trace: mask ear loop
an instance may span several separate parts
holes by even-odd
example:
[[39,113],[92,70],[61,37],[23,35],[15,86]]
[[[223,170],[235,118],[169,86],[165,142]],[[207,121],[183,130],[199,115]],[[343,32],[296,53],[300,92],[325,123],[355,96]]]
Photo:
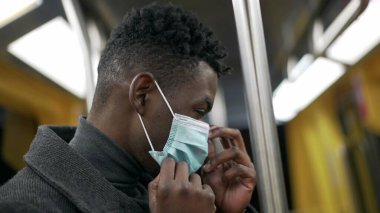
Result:
[[154,80],[154,82],[158,90],[163,98],[163,99],[168,107],[173,117],[175,117],[174,113],[171,107],[162,91],[157,82],[157,81]]
[[[151,141],[145,126],[143,122],[140,114],[138,113],[137,113],[141,124],[142,124],[143,129],[145,134],[147,138],[152,151],[156,151],[154,149]],[[160,93],[163,98],[163,99],[168,107],[173,117],[175,117],[173,111],[168,102],[166,98],[161,89],[156,81],[154,81],[155,84]]]
[[152,143],[146,129],[141,117],[139,113],[137,113],[140,121],[142,125],[144,131],[150,145],[152,151],[155,151],[153,147]]

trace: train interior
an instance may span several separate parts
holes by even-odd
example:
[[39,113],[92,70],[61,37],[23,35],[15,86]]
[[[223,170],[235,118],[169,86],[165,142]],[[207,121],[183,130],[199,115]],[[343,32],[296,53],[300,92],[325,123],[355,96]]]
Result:
[[[260,5],[268,65],[274,117],[278,139],[278,144],[288,208],[290,212],[380,212],[380,28],[378,24],[380,17],[380,0],[305,0],[261,0]],[[0,4],[0,186],[25,166],[23,158],[39,126],[44,124],[63,125],[77,125],[79,116],[87,114],[88,84],[96,84],[98,60],[112,28],[118,24],[128,10],[152,3],[147,0],[73,0],[76,11],[80,11],[79,23],[72,20],[70,13],[74,11],[65,0],[28,0],[22,1],[2,0]],[[161,1],[154,2],[176,4],[192,11],[208,26],[212,29],[228,50],[227,64],[233,68],[232,74],[221,78],[213,110],[207,118],[208,123],[240,129],[250,152],[253,144],[249,124],[247,97],[244,86],[244,76],[242,64],[242,54],[239,48],[239,33],[237,27],[232,0],[187,1],[183,0]],[[255,192],[252,203],[260,211],[260,194]],[[80,23],[85,36],[79,36],[77,32]],[[86,53],[83,46],[84,42],[88,44]],[[252,159],[259,160],[251,152]]]

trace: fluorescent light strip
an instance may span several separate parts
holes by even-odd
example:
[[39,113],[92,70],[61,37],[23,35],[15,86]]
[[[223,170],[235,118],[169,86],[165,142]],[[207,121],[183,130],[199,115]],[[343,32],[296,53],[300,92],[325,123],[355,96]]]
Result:
[[328,57],[346,64],[353,65],[355,64],[362,58],[380,42],[380,28],[378,27],[378,23],[380,19],[380,0],[370,0],[370,1],[365,11],[359,16],[357,20],[352,23],[337,39],[327,50],[326,54]]
[[361,0],[351,0],[348,4],[339,14],[323,34],[325,34],[317,39],[317,42],[315,46],[315,50],[316,54],[321,54],[331,42],[338,34],[340,30],[344,27],[345,24],[349,22],[349,21],[360,8],[361,2]]
[[293,83],[288,80],[289,79],[284,79],[276,89],[273,94],[273,102],[274,114],[276,121],[283,122],[289,121],[293,119],[297,114],[298,110],[293,101],[296,97],[294,97],[295,93],[293,89]]
[[8,51],[56,83],[75,95],[82,98],[85,97],[85,71],[83,57],[78,40],[68,24],[62,17],[57,17],[39,27],[13,42],[8,47]]
[[1,0],[0,3],[0,27],[1,27],[9,23],[27,13],[42,4],[42,0]]
[[295,81],[295,88],[294,88],[297,93],[298,100],[299,100],[298,104],[299,110],[306,108],[310,104],[325,91],[329,87],[344,74],[345,70],[343,65],[332,61],[325,58],[319,58]]
[[288,77],[290,81],[293,81],[299,77],[307,68],[308,67],[313,63],[314,59],[313,55],[309,54],[305,54],[292,69],[288,73]]
[[311,64],[296,80],[292,82],[286,79],[277,87],[273,94],[273,104],[275,117],[278,122],[286,122],[292,119],[301,111],[306,108],[345,73],[345,68],[343,65],[325,58],[320,57]]

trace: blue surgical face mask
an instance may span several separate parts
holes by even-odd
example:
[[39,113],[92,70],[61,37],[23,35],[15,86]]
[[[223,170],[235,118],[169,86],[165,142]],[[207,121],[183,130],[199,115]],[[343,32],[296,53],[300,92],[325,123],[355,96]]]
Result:
[[202,165],[208,154],[208,143],[209,124],[206,123],[181,114],[174,113],[167,100],[156,81],[154,81],[159,91],[173,116],[173,119],[168,139],[162,151],[155,151],[140,114],[138,114],[141,123],[147,138],[151,147],[150,155],[154,158],[157,163],[161,165],[162,161],[166,158],[169,157],[173,158],[176,162],[185,161],[188,165],[190,174],[198,170]]

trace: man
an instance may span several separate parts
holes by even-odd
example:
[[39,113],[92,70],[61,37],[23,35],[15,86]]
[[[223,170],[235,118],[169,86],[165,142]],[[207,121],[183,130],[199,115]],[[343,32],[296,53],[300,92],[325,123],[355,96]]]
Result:
[[[221,61],[226,55],[222,47],[210,31],[201,24],[192,14],[174,6],[151,5],[139,10],[132,10],[113,31],[100,60],[98,71],[98,81],[92,107],[87,118],[81,118],[78,128],[45,126],[40,127],[28,153],[25,155],[26,167],[0,189],[0,209],[6,212],[133,212],[242,212],[247,210],[255,185],[255,169],[246,151],[242,137],[237,130],[213,126],[209,130],[209,125],[200,121],[211,110],[216,91],[218,78],[228,71]],[[225,149],[221,153],[216,153],[211,141],[219,137]],[[207,162],[201,170],[202,177],[195,172],[201,165],[207,156]]]

